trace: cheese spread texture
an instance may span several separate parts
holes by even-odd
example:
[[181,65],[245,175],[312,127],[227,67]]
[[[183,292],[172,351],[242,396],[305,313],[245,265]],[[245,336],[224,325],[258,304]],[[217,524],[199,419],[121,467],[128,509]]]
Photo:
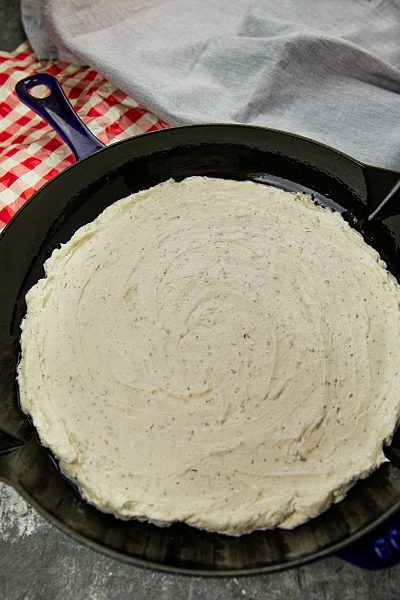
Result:
[[191,176],[179,183],[171,180],[116,202],[53,253],[45,264],[46,275],[27,294],[27,314],[22,326],[22,354],[18,375],[22,409],[31,416],[43,443],[56,453],[62,472],[77,484],[84,498],[100,509],[125,519],[136,517],[162,525],[181,520],[199,528],[237,535],[256,529],[297,526],[343,498],[350,486],[385,461],[382,445],[392,434],[400,412],[400,337],[399,314],[400,288],[377,254],[338,214],[315,205],[310,196],[290,193],[260,184]]

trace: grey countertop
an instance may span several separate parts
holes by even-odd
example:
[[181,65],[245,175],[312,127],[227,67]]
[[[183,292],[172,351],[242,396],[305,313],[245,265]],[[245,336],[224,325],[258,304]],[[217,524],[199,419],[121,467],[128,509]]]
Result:
[[[198,578],[164,574],[127,565],[99,554],[77,543],[48,524],[9,487],[0,482],[0,600],[117,600],[124,598],[139,600],[233,600],[237,599],[260,600],[352,600],[356,598],[360,600],[392,600],[399,598],[400,580],[400,567],[377,572],[367,572],[353,567],[336,558],[331,558],[300,568],[271,575],[240,578]],[[18,0],[0,0],[0,50],[12,50],[25,39],[20,20]]]

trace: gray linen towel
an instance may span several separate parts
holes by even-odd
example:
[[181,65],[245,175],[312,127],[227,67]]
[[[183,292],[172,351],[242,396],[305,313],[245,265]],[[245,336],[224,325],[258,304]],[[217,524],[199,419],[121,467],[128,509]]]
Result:
[[116,85],[171,124],[210,122],[237,122],[263,125],[297,133],[325,142],[367,163],[400,169],[400,0],[94,0],[22,0],[23,23],[31,44],[40,58],[58,57],[65,60],[93,66]]

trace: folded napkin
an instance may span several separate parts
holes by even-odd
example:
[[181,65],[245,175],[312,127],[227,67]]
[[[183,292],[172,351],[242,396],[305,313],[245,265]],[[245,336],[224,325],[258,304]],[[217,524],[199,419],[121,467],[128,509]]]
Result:
[[59,61],[40,62],[27,42],[11,53],[0,52],[0,226],[0,230],[7,224],[18,209],[44,184],[75,161],[68,147],[58,135],[37,115],[20,101],[15,93],[15,84],[22,78],[35,72],[46,72],[57,76],[72,104],[91,131],[105,144],[135,135],[167,126],[124,93],[118,90],[94,69],[78,67]]
[[262,125],[294,132],[322,141],[369,163],[400,169],[400,0],[214,0],[41,0],[22,0],[22,11],[25,30],[38,56],[44,58],[57,56],[70,62],[92,66],[126,93],[136,98],[150,110],[171,124],[183,124],[205,122],[238,122]]

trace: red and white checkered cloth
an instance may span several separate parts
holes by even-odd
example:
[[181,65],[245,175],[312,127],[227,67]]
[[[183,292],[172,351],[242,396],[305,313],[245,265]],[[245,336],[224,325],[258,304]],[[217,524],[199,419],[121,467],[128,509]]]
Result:
[[134,100],[113,86],[96,71],[90,68],[82,68],[59,61],[50,61],[42,62],[37,59],[28,43],[24,43],[12,53],[0,52],[0,230],[7,224],[18,209],[45,183],[75,161],[69,148],[57,134],[37,115],[23,104],[16,95],[14,89],[17,82],[24,77],[39,72],[46,72],[57,76],[67,96],[83,121],[103,143],[115,142],[137,134],[167,127],[167,124],[161,121]]

